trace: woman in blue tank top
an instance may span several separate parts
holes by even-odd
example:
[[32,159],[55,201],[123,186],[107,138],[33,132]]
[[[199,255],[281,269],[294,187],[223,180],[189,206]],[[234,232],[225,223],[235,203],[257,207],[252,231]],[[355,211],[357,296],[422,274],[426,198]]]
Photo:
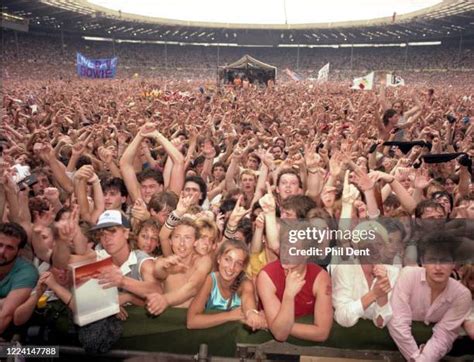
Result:
[[[236,240],[227,240],[221,246],[216,254],[217,271],[210,273],[205,282],[189,307],[187,315],[187,327],[190,329],[202,329],[212,327],[233,321],[239,321],[248,325],[254,330],[259,329],[266,328],[266,321],[263,313],[257,311],[254,287],[252,282],[245,278],[245,269],[248,263],[249,257],[248,249],[244,242]],[[207,311],[219,311],[221,312],[205,314]]]

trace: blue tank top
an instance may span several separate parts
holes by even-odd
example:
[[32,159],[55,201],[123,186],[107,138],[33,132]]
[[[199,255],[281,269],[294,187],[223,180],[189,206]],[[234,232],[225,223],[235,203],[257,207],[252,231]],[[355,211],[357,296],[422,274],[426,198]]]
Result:
[[[227,308],[229,300],[223,298],[219,290],[216,277],[215,272],[212,272],[211,275],[212,283],[212,287],[210,295],[206,303],[206,310],[218,310],[225,311],[229,309]],[[235,293],[232,298],[229,310],[237,308],[241,306],[241,300],[237,293]]]

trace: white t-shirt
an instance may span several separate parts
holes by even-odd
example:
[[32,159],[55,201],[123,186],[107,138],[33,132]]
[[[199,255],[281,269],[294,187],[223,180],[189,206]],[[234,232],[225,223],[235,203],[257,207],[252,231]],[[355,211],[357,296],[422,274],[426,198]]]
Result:
[[[333,265],[331,275],[333,294],[333,305],[335,310],[334,317],[337,323],[344,327],[350,327],[356,324],[360,318],[373,320],[375,325],[378,316],[383,317],[383,326],[385,326],[392,317],[392,310],[389,302],[383,306],[379,306],[375,301],[364,311],[361,298],[368,293],[375,283],[375,277],[369,289],[361,264],[350,264],[343,264]],[[391,286],[394,286],[399,274],[399,269],[390,265],[385,265]],[[390,302],[390,297],[391,293],[389,293],[388,299]]]

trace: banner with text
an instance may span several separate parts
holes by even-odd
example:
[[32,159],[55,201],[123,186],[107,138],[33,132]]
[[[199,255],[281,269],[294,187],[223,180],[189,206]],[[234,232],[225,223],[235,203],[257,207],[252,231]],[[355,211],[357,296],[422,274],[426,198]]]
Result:
[[79,53],[77,53],[77,73],[79,77],[87,78],[100,79],[110,79],[115,77],[118,59],[117,57],[112,58],[108,59],[90,59]]

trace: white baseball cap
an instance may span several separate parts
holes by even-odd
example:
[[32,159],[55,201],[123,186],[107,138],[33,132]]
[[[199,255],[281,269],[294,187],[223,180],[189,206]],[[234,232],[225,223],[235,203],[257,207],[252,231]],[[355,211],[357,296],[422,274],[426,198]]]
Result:
[[130,224],[128,219],[124,216],[122,212],[118,210],[107,210],[102,213],[99,217],[98,223],[90,229],[91,231],[101,229],[117,226],[121,226],[126,228],[130,228]]

